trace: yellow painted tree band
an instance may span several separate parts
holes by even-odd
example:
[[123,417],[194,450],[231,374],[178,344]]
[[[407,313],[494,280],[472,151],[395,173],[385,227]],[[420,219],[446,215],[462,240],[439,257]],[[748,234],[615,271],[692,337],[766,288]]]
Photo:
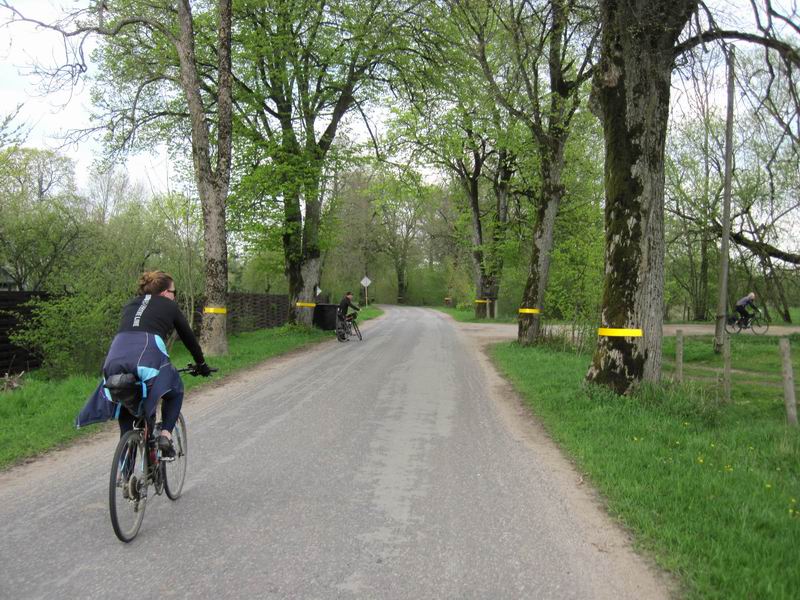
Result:
[[203,312],[205,313],[216,314],[226,314],[228,310],[224,307],[205,307]]
[[521,314],[539,314],[541,313],[540,309],[534,308],[521,308],[517,311]]
[[303,302],[297,302],[296,305],[298,307],[315,307],[316,305],[315,303]]
[[641,329],[615,328],[598,328],[598,336],[617,337],[642,337],[643,334]]
[[477,299],[473,302],[483,304],[491,302],[489,300],[481,299]]

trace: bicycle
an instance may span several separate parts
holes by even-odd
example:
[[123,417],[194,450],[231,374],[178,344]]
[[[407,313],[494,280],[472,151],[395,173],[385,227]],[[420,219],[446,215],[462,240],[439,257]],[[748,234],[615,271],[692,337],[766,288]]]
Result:
[[339,315],[337,315],[336,331],[337,340],[341,342],[347,341],[351,337],[354,335],[358,337],[359,341],[364,340],[356,320],[356,314],[354,313],[343,318]]
[[739,333],[744,329],[751,329],[755,335],[765,335],[769,328],[769,322],[761,316],[760,310],[746,319],[743,317],[735,315],[726,317],[725,326],[726,332],[731,335]]
[[[188,450],[186,422],[181,412],[171,435],[176,453],[174,457],[163,457],[157,443],[161,425],[143,414],[141,398],[134,394],[120,395],[119,400],[134,416],[134,427],[120,438],[115,451],[111,469],[109,487],[109,506],[111,522],[115,535],[122,541],[128,543],[137,536],[143,520],[148,498],[148,487],[152,485],[156,496],[164,492],[170,500],[175,501],[180,497],[185,480]],[[189,373],[194,376],[198,376],[196,366],[190,364],[186,368],[178,369],[178,373]],[[137,381],[135,386],[142,386]]]

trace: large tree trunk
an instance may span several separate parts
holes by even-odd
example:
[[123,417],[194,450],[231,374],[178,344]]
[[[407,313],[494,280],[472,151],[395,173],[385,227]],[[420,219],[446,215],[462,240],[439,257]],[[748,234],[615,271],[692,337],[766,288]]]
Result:
[[[664,263],[664,156],[674,50],[679,35],[696,5],[695,0],[634,0],[624,3],[614,0],[605,0],[601,3],[602,37],[601,62],[595,76],[593,93],[604,129],[605,147],[606,237],[605,274],[601,319],[602,327],[612,329],[600,337],[587,380],[610,387],[618,393],[626,393],[642,380],[659,380],[661,363]],[[619,333],[621,329],[641,330],[642,337],[604,335]]]
[[305,223],[302,217],[299,194],[295,193],[284,200],[284,217],[285,221],[283,238],[284,256],[289,287],[290,305],[289,322],[311,326],[313,317],[313,308],[305,305],[314,303],[316,296],[316,289],[319,284],[322,264],[321,254],[317,241],[316,228],[319,222],[308,224],[309,205],[314,203],[307,203]]
[[200,92],[200,79],[198,75],[194,44],[193,19],[188,1],[182,0],[177,3],[180,31],[176,44],[180,65],[180,82],[186,97],[190,116],[192,153],[196,180],[203,211],[205,252],[205,289],[206,301],[200,341],[205,353],[212,356],[228,354],[226,329],[227,317],[226,313],[228,276],[227,261],[226,218],[225,210],[230,178],[232,121],[231,29],[231,0],[219,0],[218,48],[217,143],[216,169],[212,168],[209,127]]
[[[299,267],[301,279],[297,286],[300,294],[298,300],[313,303],[316,296],[316,289],[320,282],[322,266],[322,254],[319,244],[319,234],[321,207],[320,171],[325,156],[318,156],[316,163],[313,167],[318,171],[306,180],[304,185],[305,215],[302,230],[302,246],[301,259]],[[298,313],[295,323],[312,326],[313,310],[307,309]]]

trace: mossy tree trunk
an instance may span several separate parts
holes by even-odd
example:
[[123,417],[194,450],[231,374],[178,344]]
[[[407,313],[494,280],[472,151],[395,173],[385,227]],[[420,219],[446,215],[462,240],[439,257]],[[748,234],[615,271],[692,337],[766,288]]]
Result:
[[605,274],[601,319],[602,327],[642,329],[643,337],[600,337],[587,377],[589,381],[607,386],[621,394],[629,391],[642,380],[656,380],[660,377],[663,310],[664,259],[664,154],[670,95],[670,80],[678,37],[696,6],[696,0],[604,0],[601,4],[602,29],[601,62],[595,74],[593,96],[595,107],[603,125],[605,142],[605,221],[606,237]]

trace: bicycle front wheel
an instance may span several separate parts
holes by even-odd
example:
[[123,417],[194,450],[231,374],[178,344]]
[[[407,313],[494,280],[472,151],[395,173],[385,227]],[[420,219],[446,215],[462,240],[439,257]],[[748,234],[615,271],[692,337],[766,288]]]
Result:
[[767,333],[769,327],[769,323],[764,319],[760,317],[753,317],[750,326],[754,334],[758,335],[762,335]]
[[181,494],[185,479],[187,465],[188,445],[186,424],[182,413],[180,413],[172,434],[173,443],[175,448],[175,455],[174,459],[162,459],[161,465],[166,495],[173,501],[178,499]]
[[356,336],[358,337],[359,341],[362,341],[363,339],[359,326],[358,326],[356,321],[353,321],[352,324],[353,330]]
[[725,330],[728,334],[732,335],[740,332],[741,328],[741,325],[738,318],[734,317],[726,317],[725,324]]
[[147,501],[147,448],[141,431],[129,431],[119,440],[114,456],[111,469],[109,491],[109,507],[112,526],[118,539],[127,543],[134,539],[138,533],[143,519]]

